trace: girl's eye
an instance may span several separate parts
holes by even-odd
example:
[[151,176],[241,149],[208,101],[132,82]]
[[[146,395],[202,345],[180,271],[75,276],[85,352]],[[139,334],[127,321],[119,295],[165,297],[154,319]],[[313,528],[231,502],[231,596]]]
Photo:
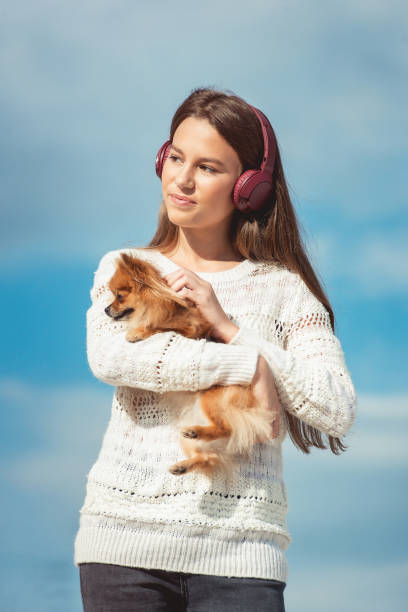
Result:
[[175,160],[180,159],[180,158],[174,155],[169,155],[169,159]]
[[[217,171],[211,167],[205,165],[201,165],[200,167],[205,170],[206,173],[216,173]],[[169,159],[173,160],[175,162],[181,158],[173,154],[171,155],[169,155]]]
[[209,171],[209,173],[215,173],[216,171],[216,170],[210,167],[206,166],[205,167],[204,165],[200,167],[204,169],[207,171]]

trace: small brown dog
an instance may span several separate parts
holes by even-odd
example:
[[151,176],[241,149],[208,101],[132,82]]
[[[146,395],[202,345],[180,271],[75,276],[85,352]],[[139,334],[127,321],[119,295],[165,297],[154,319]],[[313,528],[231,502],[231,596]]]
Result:
[[[215,386],[195,393],[200,395],[199,409],[189,408],[180,420],[181,432],[181,445],[188,458],[171,466],[169,471],[173,474],[178,475],[197,469],[209,476],[219,467],[227,471],[231,468],[237,455],[249,455],[256,443],[271,440],[272,415],[270,411],[255,400],[251,385]],[[127,341],[134,342],[145,339],[158,332],[174,331],[192,339],[211,338],[211,326],[193,302],[187,298],[182,298],[170,289],[155,266],[136,257],[122,253],[116,261],[116,270],[109,282],[109,287],[115,299],[104,311],[116,321],[124,319],[128,322]]]

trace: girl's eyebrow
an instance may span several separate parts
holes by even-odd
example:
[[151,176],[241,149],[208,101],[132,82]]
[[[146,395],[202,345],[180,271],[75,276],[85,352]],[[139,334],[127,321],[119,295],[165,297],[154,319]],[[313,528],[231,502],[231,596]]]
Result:
[[[215,158],[206,158],[202,157],[197,161],[211,162],[216,164],[225,169],[225,165],[219,160]],[[171,144],[171,148],[173,148],[178,153],[183,155],[183,151],[177,147],[175,145]]]

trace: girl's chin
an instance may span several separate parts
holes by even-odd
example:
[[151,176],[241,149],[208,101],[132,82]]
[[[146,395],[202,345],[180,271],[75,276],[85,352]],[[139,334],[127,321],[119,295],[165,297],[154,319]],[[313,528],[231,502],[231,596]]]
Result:
[[169,216],[169,219],[172,224],[181,228],[189,228],[193,229],[194,228],[198,228],[197,224],[194,223],[190,221],[185,217],[183,218],[179,216],[173,218]]
[[186,219],[194,215],[195,210],[195,206],[187,207],[183,208],[175,206],[171,206],[166,207],[168,217],[172,222],[173,218],[176,220]]

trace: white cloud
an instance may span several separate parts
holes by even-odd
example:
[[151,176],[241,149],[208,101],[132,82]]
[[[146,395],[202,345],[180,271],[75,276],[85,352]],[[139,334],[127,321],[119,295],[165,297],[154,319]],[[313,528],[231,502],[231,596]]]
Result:
[[[378,467],[382,469],[402,468],[408,464],[408,394],[391,394],[383,395],[357,394],[357,404],[356,419],[349,433],[343,440],[348,447],[347,451],[336,457],[328,450],[324,452],[312,449],[312,454],[306,459],[318,469],[330,470],[336,467],[352,471],[357,468],[365,469]],[[299,464],[299,453],[290,441],[286,439],[284,449],[285,456],[291,467]]]
[[359,235],[355,233],[350,233],[345,244],[343,235],[341,231],[336,233],[330,230],[321,231],[307,241],[313,262],[325,280],[329,278],[336,282],[345,281],[354,285],[355,295],[361,295],[371,298],[406,293],[408,288],[408,241],[406,233],[403,228],[395,227],[386,232],[372,231]]
[[389,235],[365,236],[359,249],[354,266],[354,273],[368,293],[373,296],[394,290],[407,292],[408,286],[408,268],[407,264],[408,258],[408,236],[401,233],[398,230]]
[[352,469],[355,465],[370,467],[402,467],[408,465],[408,395],[399,394],[381,395],[363,395],[358,398],[357,417],[353,433],[350,437],[350,443],[351,449],[345,453],[344,464]]
[[[79,495],[84,488],[86,475],[96,458],[110,415],[110,408],[114,387],[98,389],[92,385],[75,387],[71,385],[54,387],[40,387],[28,384],[23,381],[3,379],[0,383],[0,402],[6,406],[13,406],[13,410],[22,413],[23,419],[19,429],[27,429],[35,442],[33,446],[21,448],[19,442],[18,454],[8,461],[8,466],[3,469],[3,477],[13,482],[21,488],[46,494],[50,493],[68,502]],[[38,439],[42,439],[43,443],[39,446]]]
[[359,413],[365,420],[373,422],[379,422],[381,421],[395,423],[403,423],[408,424],[408,395],[404,394],[390,394],[386,395],[370,394],[359,394],[358,399],[358,409]]
[[290,571],[287,586],[284,593],[285,597],[285,604],[289,612],[343,612],[347,610],[359,612],[381,612],[385,610],[395,612],[405,611],[408,594],[407,580],[408,570],[408,563],[405,561],[374,566],[356,564],[351,557],[349,563],[345,565],[322,564],[317,567],[298,566],[294,572]]
[[[117,126],[111,111],[128,117],[135,112],[152,112],[152,101],[162,99],[160,92],[165,89],[167,102],[159,102],[159,108],[172,107],[195,81],[212,74],[212,81],[233,89],[235,83],[261,103],[275,109],[285,135],[286,148],[291,157],[329,162],[321,145],[327,141],[336,142],[336,150],[347,150],[352,158],[362,154],[384,153],[407,147],[401,126],[406,120],[402,98],[398,95],[399,77],[392,81],[392,68],[398,70],[404,57],[399,30],[405,7],[399,2],[388,3],[386,15],[380,3],[332,3],[313,10],[301,0],[292,3],[290,13],[285,3],[259,1],[251,12],[232,11],[233,3],[214,0],[195,6],[181,0],[176,11],[172,5],[162,4],[159,16],[155,5],[147,2],[119,6],[110,2],[83,2],[80,11],[73,10],[70,2],[51,3],[44,0],[36,3],[36,10],[26,1],[23,9],[9,5],[3,15],[3,49],[0,66],[3,84],[3,98],[13,110],[19,109],[29,120],[23,129],[32,131],[38,141],[45,136],[59,146],[77,143],[83,147],[107,145],[116,140],[109,127]],[[176,56],[174,61],[183,63],[180,74],[185,92],[174,76],[151,79],[150,74],[161,74],[162,53],[165,49]],[[215,44],[205,50],[205,61],[211,65],[211,72],[204,71],[201,62],[202,49],[195,44],[209,28],[223,35],[214,37]],[[256,75],[274,75],[270,81],[242,79],[242,66],[252,66],[256,59]],[[231,62],[240,45],[236,30],[245,32],[248,43],[240,62]],[[172,25],[183,31],[183,45],[168,39]],[[191,77],[189,61],[196,57],[199,76]],[[387,72],[388,86],[384,88],[379,80],[381,69]],[[385,122],[394,128],[380,138],[378,131],[383,129]],[[111,118],[101,131],[99,121],[107,116]],[[47,114],[47,122],[36,121],[37,114]],[[320,85],[322,75],[329,76],[323,89]],[[228,66],[229,78],[225,78],[225,60]],[[124,130],[121,137],[126,140],[129,134]],[[343,163],[352,163],[349,154]],[[145,69],[148,56],[150,73]],[[135,27],[140,35],[134,37]],[[214,9],[218,17],[214,23]]]

